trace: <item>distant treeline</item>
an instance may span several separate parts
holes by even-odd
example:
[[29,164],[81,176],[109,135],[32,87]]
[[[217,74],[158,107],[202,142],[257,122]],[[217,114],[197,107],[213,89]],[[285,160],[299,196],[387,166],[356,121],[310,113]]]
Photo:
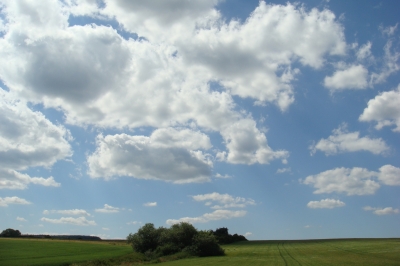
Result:
[[3,230],[1,234],[0,232],[0,237],[9,237],[26,238],[47,239],[51,239],[72,240],[89,240],[96,241],[101,240],[101,238],[96,236],[78,235],[56,235],[36,234],[21,234],[20,230],[16,230],[9,228],[5,230]]

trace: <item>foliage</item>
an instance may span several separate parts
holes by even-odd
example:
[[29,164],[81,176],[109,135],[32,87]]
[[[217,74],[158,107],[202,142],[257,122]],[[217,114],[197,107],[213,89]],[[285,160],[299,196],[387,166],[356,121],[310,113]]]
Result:
[[182,222],[182,223],[172,225],[169,229],[162,227],[156,229],[153,224],[148,223],[139,229],[137,233],[128,235],[127,240],[129,244],[131,244],[134,251],[144,254],[148,260],[153,260],[162,256],[167,256],[181,252],[185,252],[197,256],[208,256],[223,255],[224,253],[223,249],[219,246],[217,240],[211,232],[198,231],[192,224]]
[[9,229],[3,230],[1,234],[0,233],[0,237],[19,237],[21,236],[21,232],[19,230],[15,230],[10,228]]
[[228,231],[228,228],[222,227],[224,228],[219,228],[212,232],[213,234],[216,238],[219,244],[228,244],[241,241],[248,241],[243,235],[233,234],[235,235],[230,235]]
[[201,256],[199,257],[212,256],[219,256],[224,255],[224,251],[219,245],[216,238],[215,237],[211,232],[204,231],[200,231],[197,235],[194,236],[191,246],[189,246],[188,250],[192,255]]
[[133,234],[129,234],[127,238],[128,243],[132,245],[132,246],[135,251],[140,253],[144,253],[148,251],[153,251],[159,246],[159,242],[160,238],[162,232],[165,231],[163,227],[156,229],[152,223],[148,223],[139,229],[137,233]]

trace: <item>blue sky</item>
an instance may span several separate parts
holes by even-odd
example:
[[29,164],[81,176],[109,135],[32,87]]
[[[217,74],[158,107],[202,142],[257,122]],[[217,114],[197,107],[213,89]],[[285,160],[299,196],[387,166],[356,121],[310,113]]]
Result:
[[246,235],[250,239],[292,239],[366,237],[400,237],[400,190],[400,74],[399,4],[394,1],[366,1],[362,3],[320,0],[299,2],[273,1],[210,0],[188,1],[84,0],[0,1],[0,227],[17,229],[26,234],[74,234],[95,235],[105,238],[124,238],[147,222],[166,227],[181,221],[193,223],[198,229],[229,228],[230,232]]

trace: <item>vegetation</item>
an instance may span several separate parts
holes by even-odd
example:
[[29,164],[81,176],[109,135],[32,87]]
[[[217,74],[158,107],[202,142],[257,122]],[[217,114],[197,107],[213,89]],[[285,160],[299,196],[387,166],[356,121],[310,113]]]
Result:
[[225,250],[226,256],[222,257],[192,258],[185,259],[163,263],[163,266],[182,266],[191,265],[195,266],[210,265],[216,266],[255,265],[299,265],[322,266],[329,265],[333,266],[338,265],[369,266],[367,265],[382,265],[389,266],[400,265],[400,239],[349,239],[345,240],[326,240],[276,241],[252,241],[240,242],[223,246]]
[[228,232],[228,228],[222,227],[224,228],[219,228],[214,231],[212,231],[213,234],[216,238],[219,244],[228,244],[241,241],[247,241],[247,240],[243,235],[233,234],[235,235],[230,235]]
[[0,237],[19,237],[21,236],[21,232],[19,230],[15,230],[10,228],[9,229],[3,230],[1,234],[0,233]]
[[127,240],[130,245],[131,244],[134,251],[144,254],[149,259],[153,259],[169,255],[180,253],[186,253],[195,256],[217,256],[224,255],[224,251],[220,246],[212,231],[199,231],[190,224],[182,222],[182,223],[172,225],[170,228],[158,227],[160,228],[155,228],[153,224],[148,223],[139,229],[137,233],[128,235]]
[[0,238],[0,265],[65,265],[78,266],[123,265],[127,266],[149,264],[163,262],[162,266],[199,265],[214,265],[218,266],[235,265],[314,265],[322,266],[327,265],[383,265],[387,266],[399,265],[400,257],[400,239],[364,239],[330,240],[264,241],[244,241],[222,246],[225,250],[226,256],[198,257],[189,256],[186,252],[161,257],[153,260],[147,260],[144,254],[132,252],[132,247],[124,241],[79,241],[19,238]]
[[[143,255],[132,252],[132,248],[124,241],[120,242],[96,241],[82,241],[62,240],[40,239],[18,238],[0,238],[0,265],[14,266],[27,265],[39,265],[43,266],[58,265],[70,265],[74,263],[86,263],[100,261],[110,261],[118,259],[126,261],[137,261],[144,260]],[[117,263],[114,265],[121,265],[121,263]],[[101,265],[111,265],[109,264],[98,264]]]

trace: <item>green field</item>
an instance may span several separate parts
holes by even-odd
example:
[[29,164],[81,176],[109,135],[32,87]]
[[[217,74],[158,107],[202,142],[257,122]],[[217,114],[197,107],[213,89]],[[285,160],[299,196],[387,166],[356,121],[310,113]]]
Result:
[[69,265],[73,263],[88,261],[98,259],[105,259],[125,256],[128,254],[133,253],[131,246],[123,243],[114,242],[82,241],[54,240],[24,239],[20,239],[0,238],[0,265],[12,266],[35,265]]
[[242,242],[239,244],[228,245],[224,246],[226,253],[225,257],[199,258],[187,259],[165,263],[164,266],[203,265],[215,266],[248,265],[294,265],[298,266],[313,265],[317,266],[328,265],[400,265],[400,239],[365,239],[359,240],[333,240],[291,241],[256,241]]
[[[280,241],[255,241],[243,242],[223,246],[227,256],[202,258],[191,258],[168,262],[161,264],[166,266],[175,265],[207,265],[211,266],[234,265],[323,265],[400,265],[400,239],[349,239],[345,240],[324,240]],[[81,265],[79,262],[93,261],[97,263],[83,265],[137,265],[132,261],[138,261],[142,259],[138,254],[133,253],[129,245],[119,242],[64,241],[50,240],[6,239],[0,239],[0,264],[9,266],[16,265]],[[114,260],[106,260],[111,258],[119,258]]]

